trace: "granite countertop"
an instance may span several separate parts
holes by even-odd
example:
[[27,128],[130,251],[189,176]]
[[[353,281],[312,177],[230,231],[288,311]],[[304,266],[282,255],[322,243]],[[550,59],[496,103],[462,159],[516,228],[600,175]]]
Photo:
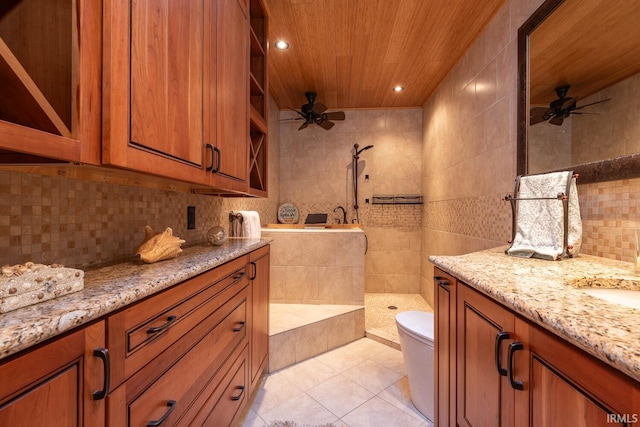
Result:
[[554,261],[514,257],[506,255],[503,247],[457,256],[432,256],[428,259],[438,267],[528,319],[550,331],[640,382],[640,310],[613,303],[587,295],[568,283],[577,279],[583,286],[597,276],[615,279],[640,280],[640,275],[634,273],[633,264],[585,255]]
[[89,322],[155,293],[241,256],[268,244],[272,239],[239,239],[230,238],[221,247],[204,244],[185,248],[176,258],[151,264],[146,264],[138,260],[118,264],[85,272],[84,290],[0,315],[0,359],[4,358],[62,333]]

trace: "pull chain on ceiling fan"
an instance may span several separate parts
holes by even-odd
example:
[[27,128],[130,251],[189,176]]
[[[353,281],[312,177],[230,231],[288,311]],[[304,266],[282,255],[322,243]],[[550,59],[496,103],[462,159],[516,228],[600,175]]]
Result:
[[301,116],[292,120],[305,120],[297,130],[302,130],[310,125],[315,124],[326,130],[330,129],[336,124],[332,122],[345,120],[345,113],[342,111],[326,112],[327,108],[324,104],[315,101],[317,94],[314,92],[306,92],[305,95],[307,99],[308,103],[301,106],[300,111],[292,109],[290,109]]

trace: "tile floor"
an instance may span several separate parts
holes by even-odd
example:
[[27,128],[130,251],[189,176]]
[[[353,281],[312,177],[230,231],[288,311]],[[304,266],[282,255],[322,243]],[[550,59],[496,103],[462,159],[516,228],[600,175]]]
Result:
[[239,425],[246,427],[262,427],[273,421],[294,421],[303,425],[319,425],[332,422],[336,427],[391,427],[434,426],[414,408],[410,400],[409,387],[401,352],[384,344],[368,338],[363,338],[349,344],[265,376],[255,393],[253,400]]
[[[433,312],[433,308],[429,305],[421,295],[417,294],[370,293],[365,293],[365,322],[366,336],[398,349],[400,348],[399,338],[395,318],[398,313],[406,311],[411,311],[415,310]],[[398,308],[394,310],[389,309],[388,306],[394,306]]]

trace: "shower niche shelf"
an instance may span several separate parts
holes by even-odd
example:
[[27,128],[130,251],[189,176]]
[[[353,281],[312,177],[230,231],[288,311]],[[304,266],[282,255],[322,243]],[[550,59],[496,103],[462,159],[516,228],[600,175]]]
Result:
[[374,195],[372,198],[372,204],[377,205],[418,205],[423,204],[423,196],[419,195]]

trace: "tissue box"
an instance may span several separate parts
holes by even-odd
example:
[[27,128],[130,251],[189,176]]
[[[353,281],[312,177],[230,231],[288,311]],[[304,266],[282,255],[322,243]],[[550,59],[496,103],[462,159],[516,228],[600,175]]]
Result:
[[1,270],[0,283],[0,313],[4,313],[81,290],[84,288],[84,272],[78,269],[70,268],[55,264],[50,265],[36,264],[32,262],[13,266],[3,266]]

